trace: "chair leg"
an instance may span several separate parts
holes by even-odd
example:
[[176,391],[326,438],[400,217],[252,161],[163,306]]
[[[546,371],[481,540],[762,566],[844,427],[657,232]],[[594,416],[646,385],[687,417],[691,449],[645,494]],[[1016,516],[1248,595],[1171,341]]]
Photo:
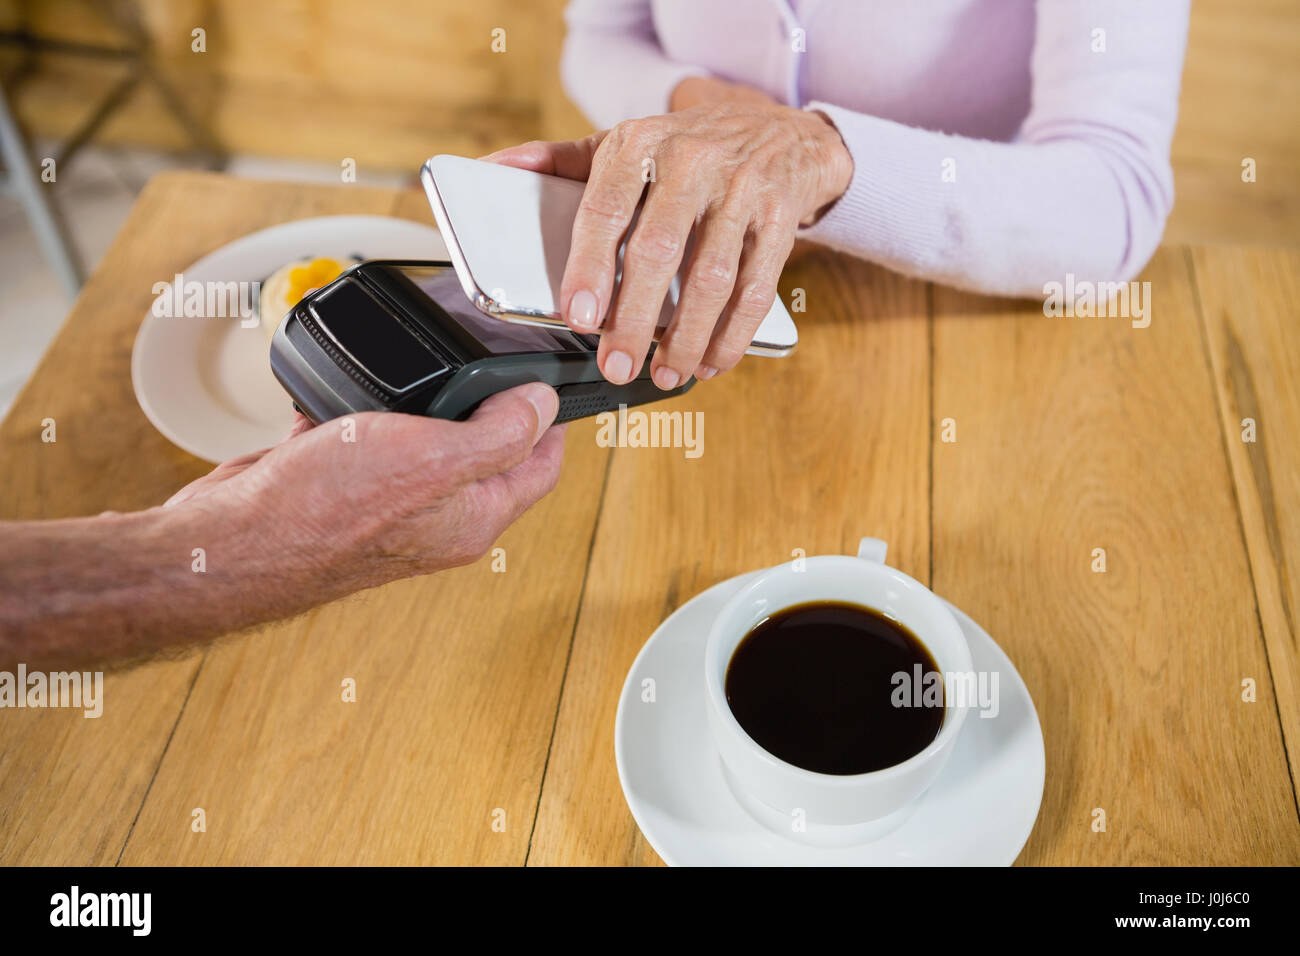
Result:
[[42,182],[36,173],[27,143],[11,111],[4,91],[0,88],[0,156],[3,160],[9,181],[23,206],[41,249],[69,299],[75,299],[80,290],[84,275],[79,256],[57,209],[50,199],[47,185]]

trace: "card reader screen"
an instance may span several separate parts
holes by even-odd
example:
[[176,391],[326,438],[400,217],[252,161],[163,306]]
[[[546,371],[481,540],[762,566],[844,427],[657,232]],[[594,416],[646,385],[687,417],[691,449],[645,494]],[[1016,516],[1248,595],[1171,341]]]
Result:
[[365,372],[391,391],[400,393],[445,370],[446,366],[438,357],[401,325],[395,316],[361,285],[353,281],[343,281],[314,299],[309,307],[317,322],[344,352]]
[[399,270],[433,300],[469,334],[490,352],[497,355],[537,352],[588,351],[595,348],[594,340],[587,341],[564,329],[550,329],[513,323],[481,313],[466,296],[453,269],[449,267],[405,267]]

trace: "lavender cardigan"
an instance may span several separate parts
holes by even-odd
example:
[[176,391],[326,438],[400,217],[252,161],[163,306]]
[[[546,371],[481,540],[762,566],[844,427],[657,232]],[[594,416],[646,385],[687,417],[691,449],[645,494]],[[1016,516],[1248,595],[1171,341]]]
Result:
[[917,277],[990,293],[1042,296],[1044,283],[1072,274],[1091,281],[1128,280],[1145,265],[1159,242],[1174,197],[1170,158],[1190,0],[668,0],[571,0],[562,69],[566,90],[597,126],[607,127],[623,119],[666,112],[671,90],[686,76],[710,74],[759,88],[786,104],[819,109],[836,124],[857,166],[850,188],[820,221],[800,235]]

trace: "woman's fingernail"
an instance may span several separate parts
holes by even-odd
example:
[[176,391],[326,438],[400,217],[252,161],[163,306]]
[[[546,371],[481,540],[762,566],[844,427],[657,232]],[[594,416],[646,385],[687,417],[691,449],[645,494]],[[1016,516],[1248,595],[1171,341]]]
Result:
[[604,372],[607,379],[617,384],[624,384],[631,378],[632,368],[632,359],[627,353],[620,351],[614,351],[607,355],[604,366]]
[[574,293],[569,302],[567,320],[570,325],[577,328],[590,330],[598,327],[598,300],[592,292],[583,289]]
[[717,374],[717,369],[711,366],[701,365],[696,369],[695,377],[700,380],[708,380]]
[[656,385],[661,389],[668,390],[676,387],[680,381],[680,377],[678,373],[672,369],[666,366],[661,366],[652,372],[652,377]]

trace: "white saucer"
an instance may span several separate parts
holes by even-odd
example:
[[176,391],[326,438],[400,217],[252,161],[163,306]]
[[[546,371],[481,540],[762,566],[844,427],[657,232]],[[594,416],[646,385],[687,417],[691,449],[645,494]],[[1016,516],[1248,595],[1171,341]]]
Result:
[[[135,339],[132,360],[132,379],[137,400],[150,421],[169,440],[195,456],[215,463],[272,445],[284,438],[292,420],[290,399],[273,376],[269,364],[270,337],[259,327],[244,328],[239,318],[161,317],[149,310]],[[287,262],[310,257],[329,257],[345,263],[354,258],[446,259],[446,248],[438,232],[428,225],[384,216],[350,215],[321,217],[282,224],[247,235],[212,252],[183,270],[184,282],[260,282]]]
[[[738,802],[728,786],[708,728],[703,670],[704,649],[713,617],[752,573],[717,584],[677,609],[652,635],[633,664],[621,694],[615,726],[615,751],[620,781],[633,816],[651,846],[669,865],[1010,865],[1022,850],[1037,817],[1045,779],[1045,756],[1039,720],[1023,680],[992,638],[960,610],[948,604],[965,634],[976,671],[998,672],[1000,713],[990,719],[971,711],[947,766],[901,826],[876,841],[849,847],[821,847],[794,842],[759,824]],[[654,680],[654,702],[642,701],[642,683]]]

